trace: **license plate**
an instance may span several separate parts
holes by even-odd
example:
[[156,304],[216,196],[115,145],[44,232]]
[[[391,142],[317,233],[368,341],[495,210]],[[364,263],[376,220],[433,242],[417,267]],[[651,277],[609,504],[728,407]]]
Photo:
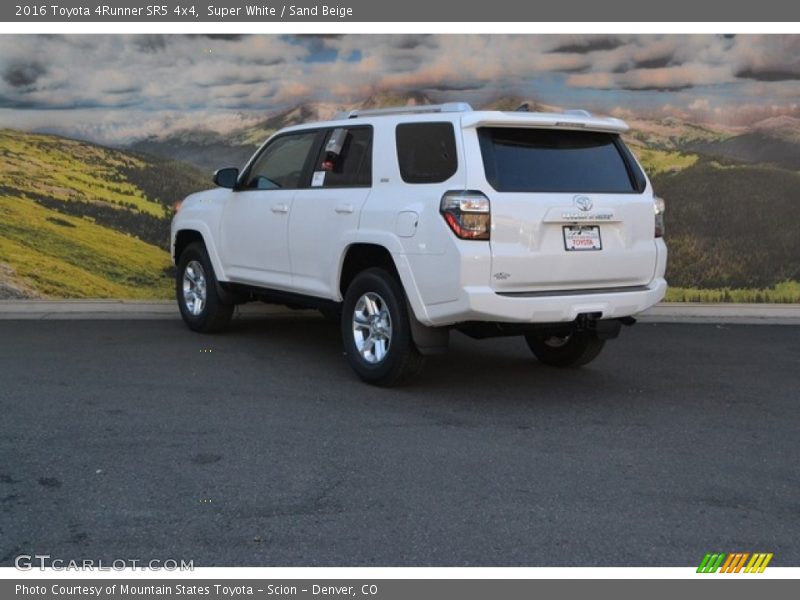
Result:
[[599,226],[563,226],[563,233],[565,250],[570,251],[589,251],[602,249],[602,244]]

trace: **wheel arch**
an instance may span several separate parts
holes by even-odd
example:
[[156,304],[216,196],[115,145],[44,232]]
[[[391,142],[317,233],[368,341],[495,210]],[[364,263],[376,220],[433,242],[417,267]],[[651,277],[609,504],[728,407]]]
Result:
[[356,242],[348,245],[342,254],[338,270],[337,287],[340,297],[344,296],[349,285],[360,272],[372,267],[382,267],[400,279],[394,259],[388,249],[380,244]]
[[341,255],[335,289],[339,295],[339,301],[343,298],[348,286],[359,272],[372,267],[382,267],[397,277],[404,291],[413,315],[420,323],[425,324],[429,323],[426,309],[420,295],[408,263],[403,254],[393,253],[382,243],[359,241],[352,243],[345,247]]
[[183,251],[191,244],[195,242],[199,242],[206,246],[205,240],[199,231],[191,229],[183,229],[177,232],[176,231],[175,241],[173,247],[173,262],[177,264]]
[[179,229],[176,229],[173,237],[172,252],[173,263],[177,264],[183,251],[190,244],[196,242],[201,242],[204,246],[214,269],[216,277],[218,281],[225,281],[226,279],[223,267],[215,246],[213,243],[213,238],[205,223],[199,222],[182,223]]

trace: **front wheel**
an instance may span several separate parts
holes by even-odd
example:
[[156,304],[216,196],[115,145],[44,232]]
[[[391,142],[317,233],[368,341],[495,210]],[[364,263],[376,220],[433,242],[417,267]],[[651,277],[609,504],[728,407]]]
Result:
[[555,335],[544,333],[537,333],[526,335],[525,339],[530,349],[539,361],[550,366],[562,368],[579,367],[587,364],[598,356],[604,345],[605,341],[597,337],[594,333],[587,331],[575,331],[566,335]]
[[235,306],[223,300],[218,291],[216,277],[205,247],[198,243],[193,243],[184,250],[179,258],[176,276],[176,297],[182,317],[187,326],[194,331],[207,333],[224,330],[229,323]]
[[348,287],[342,307],[341,326],[345,352],[349,363],[360,378],[370,384],[387,387],[406,383],[421,370],[423,358],[414,344],[409,323],[410,317],[403,290],[397,279],[383,269],[373,268],[360,273]]

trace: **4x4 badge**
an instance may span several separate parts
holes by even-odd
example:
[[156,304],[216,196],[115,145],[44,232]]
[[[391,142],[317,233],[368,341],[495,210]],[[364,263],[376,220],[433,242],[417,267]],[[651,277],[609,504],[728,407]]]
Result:
[[592,209],[593,205],[591,198],[583,195],[574,196],[573,200],[576,207],[583,211],[588,211]]

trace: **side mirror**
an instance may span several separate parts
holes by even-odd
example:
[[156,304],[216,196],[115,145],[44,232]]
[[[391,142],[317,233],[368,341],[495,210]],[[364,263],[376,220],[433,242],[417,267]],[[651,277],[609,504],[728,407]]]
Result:
[[220,169],[214,172],[213,181],[217,186],[231,189],[235,187],[239,176],[239,169],[234,167]]

